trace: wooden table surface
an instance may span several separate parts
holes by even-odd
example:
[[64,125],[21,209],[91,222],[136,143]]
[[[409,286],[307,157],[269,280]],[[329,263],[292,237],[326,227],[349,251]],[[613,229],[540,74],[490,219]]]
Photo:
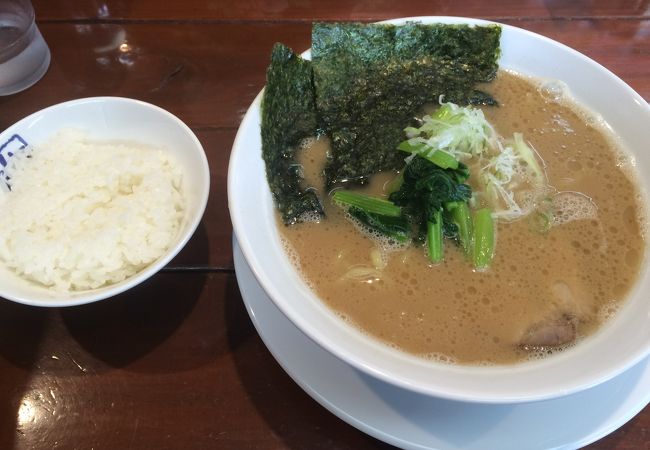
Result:
[[[112,95],[131,97],[160,105],[185,121],[201,139],[210,163],[212,187],[205,216],[189,244],[168,267],[141,286],[115,298],[81,307],[41,309],[0,301],[0,449],[213,449],[378,449],[391,447],[366,435],[335,417],[301,390],[273,359],[252,325],[241,298],[233,266],[231,228],[226,199],[227,164],[232,143],[243,113],[262,87],[271,47],[278,40],[300,51],[309,47],[311,21],[375,20],[420,15],[453,15],[492,19],[539,33],[571,46],[612,70],[645,98],[650,101],[650,2],[646,0],[472,0],[364,1],[224,0],[33,0],[39,26],[53,54],[50,69],[37,85],[19,94],[0,98],[0,130],[38,109],[63,101],[87,96]],[[650,411],[648,407],[620,429],[588,447],[594,449],[650,449]]]

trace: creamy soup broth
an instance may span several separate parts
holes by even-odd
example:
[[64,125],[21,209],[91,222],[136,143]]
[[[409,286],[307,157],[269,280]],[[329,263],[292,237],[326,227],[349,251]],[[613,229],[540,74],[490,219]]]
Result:
[[[326,218],[319,223],[304,223],[289,227],[279,224],[288,251],[307,282],[322,300],[346,321],[393,347],[427,358],[465,364],[504,364],[543,356],[568,346],[528,346],[521,344],[531,328],[559,318],[571,318],[578,340],[592,333],[617,310],[636,280],[644,255],[644,218],[640,193],[634,182],[629,162],[595,120],[567,102],[558,102],[535,81],[501,70],[497,79],[484,88],[498,99],[500,106],[483,108],[486,116],[500,134],[508,136],[521,131],[544,160],[549,181],[555,192],[569,192],[556,198],[554,224],[546,234],[531,230],[531,221],[498,222],[496,252],[489,270],[478,272],[451,241],[445,241],[444,262],[432,266],[421,247],[389,251],[359,232],[338,207],[325,200]],[[320,189],[319,173],[327,146],[326,141],[317,141],[300,153],[307,182]],[[386,185],[396,174],[379,174],[361,190],[380,195]]]

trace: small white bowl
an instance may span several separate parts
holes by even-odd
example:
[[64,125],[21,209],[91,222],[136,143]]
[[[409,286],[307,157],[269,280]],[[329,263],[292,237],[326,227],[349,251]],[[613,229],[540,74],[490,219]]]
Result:
[[[571,349],[541,361],[494,367],[455,366],[428,361],[399,352],[363,334],[341,320],[320,301],[298,274],[285,254],[276,225],[274,206],[267,182],[261,152],[260,123],[260,92],[243,119],[232,150],[228,180],[229,206],[234,229],[243,253],[258,281],[281,311],[302,331],[325,349],[358,369],[382,380],[419,393],[456,400],[487,403],[514,403],[554,398],[592,387],[616,376],[650,354],[650,275],[646,264],[628,300],[615,317],[593,336]],[[650,137],[650,108],[645,100],[611,72],[580,53],[550,39],[512,26],[503,25],[501,67],[538,77],[564,81],[577,101],[601,115],[604,122],[634,156],[645,192],[650,174],[650,153],[646,150]],[[463,23],[483,25],[494,22],[452,17],[417,17],[388,21],[397,24],[412,21],[427,23]]]
[[26,281],[0,263],[0,297],[20,303],[36,306],[55,307],[81,305],[114,296],[143,282],[164,267],[185,245],[196,229],[204,213],[208,197],[210,180],[208,162],[201,143],[187,125],[170,113],[154,105],[132,99],[116,97],[95,97],[69,101],[46,108],[19,121],[0,134],[0,171],[4,160],[15,146],[21,146],[21,140],[30,145],[42,143],[62,129],[76,129],[84,132],[94,139],[122,140],[138,142],[159,147],[171,154],[181,167],[183,175],[183,191],[186,199],[185,214],[179,233],[165,254],[138,273],[120,282],[96,289],[63,293]]

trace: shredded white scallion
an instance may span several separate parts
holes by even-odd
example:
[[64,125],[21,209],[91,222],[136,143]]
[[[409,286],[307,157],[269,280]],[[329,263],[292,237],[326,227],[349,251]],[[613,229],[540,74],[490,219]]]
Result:
[[424,143],[433,151],[440,150],[445,151],[460,160],[465,160],[474,156],[483,154],[491,145],[496,136],[496,132],[486,119],[481,109],[466,107],[461,107],[455,104],[441,102],[441,106],[434,115],[425,115],[422,119],[422,124],[419,128],[409,127],[405,131],[411,143]]
[[[409,143],[422,157],[431,158],[436,151],[443,151],[469,166],[477,168],[480,185],[473,187],[475,194],[474,199],[484,199],[493,211],[495,218],[510,221],[523,217],[534,210],[539,199],[549,191],[544,162],[532,146],[525,141],[521,133],[514,133],[512,138],[506,138],[498,134],[485,117],[482,110],[469,106],[464,107],[448,102],[442,102],[442,96],[439,100],[440,108],[433,114],[422,117],[420,128],[410,127],[405,130]],[[414,158],[415,152],[408,158]]]

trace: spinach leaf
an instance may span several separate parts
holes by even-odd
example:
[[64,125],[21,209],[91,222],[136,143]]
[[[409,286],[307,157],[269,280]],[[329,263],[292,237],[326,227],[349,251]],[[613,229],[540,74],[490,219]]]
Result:
[[443,169],[423,157],[417,156],[405,167],[403,174],[403,182],[398,190],[390,194],[389,200],[396,205],[401,206],[404,214],[409,217],[412,223],[418,224],[419,236],[415,239],[424,242],[427,231],[427,223],[437,224],[442,219],[440,226],[443,235],[448,238],[458,240],[459,227],[449,208],[445,208],[447,204],[458,202],[466,202],[471,198],[472,192],[470,186],[463,183],[467,178],[467,168],[460,164],[458,169]]
[[405,243],[409,241],[410,225],[407,219],[402,216],[395,217],[369,212],[361,208],[355,207],[351,207],[347,210],[349,214],[371,230],[382,234],[394,240],[399,243]]

